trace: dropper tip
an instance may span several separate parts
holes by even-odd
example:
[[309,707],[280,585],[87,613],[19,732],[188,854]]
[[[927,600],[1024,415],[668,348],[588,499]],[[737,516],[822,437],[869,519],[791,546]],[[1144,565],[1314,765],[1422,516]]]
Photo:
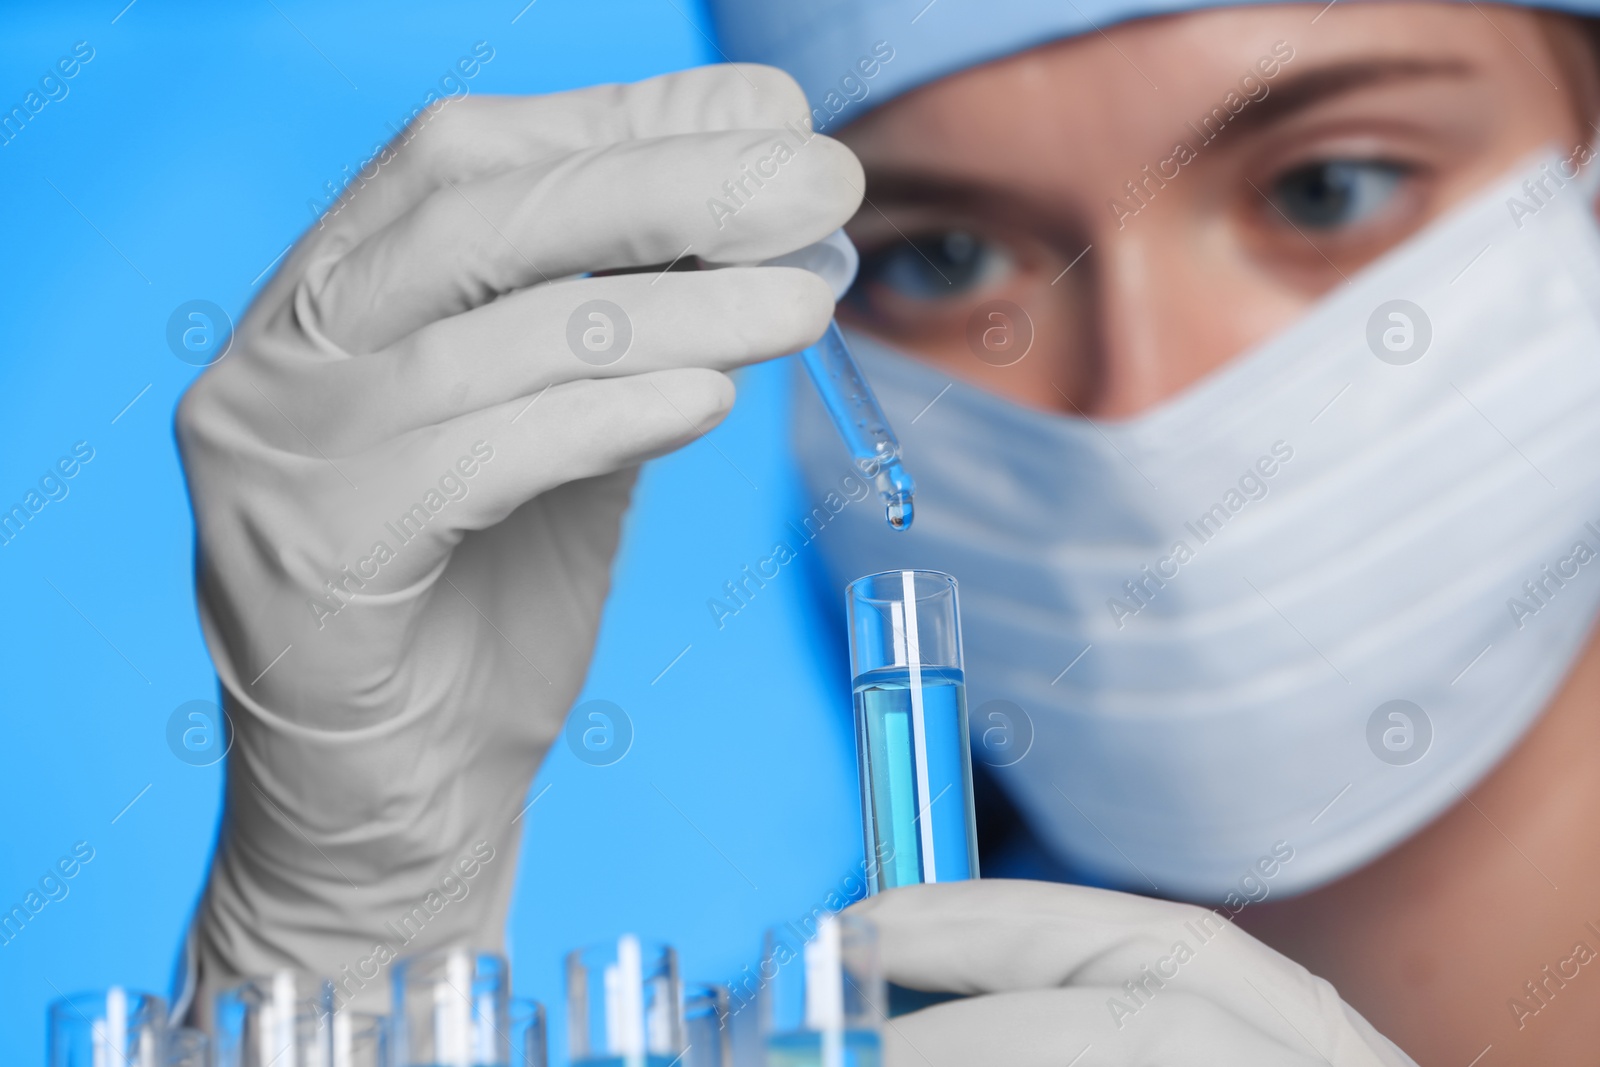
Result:
[[913,502],[910,495],[904,494],[887,501],[886,512],[887,521],[891,528],[897,531],[904,531],[911,526],[914,516]]

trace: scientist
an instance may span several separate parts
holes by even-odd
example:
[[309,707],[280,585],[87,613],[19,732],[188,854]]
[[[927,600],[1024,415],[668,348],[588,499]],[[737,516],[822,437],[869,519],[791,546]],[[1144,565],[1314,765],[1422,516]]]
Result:
[[[373,180],[300,241],[240,325],[231,356],[205,373],[181,402],[178,430],[197,521],[200,615],[235,725],[222,837],[191,940],[196,1006],[234,977],[289,962],[331,973],[368,957],[383,921],[512,814],[584,679],[637,465],[704,434],[735,402],[728,371],[808,345],[835,311],[827,285],[799,269],[751,266],[849,225],[864,262],[840,313],[921,480],[915,530],[894,535],[866,508],[846,509],[818,546],[840,580],[884,566],[929,565],[961,576],[971,675],[987,688],[972,724],[1028,743],[997,776],[1037,853],[1097,889],[1012,880],[910,888],[861,904],[883,927],[889,976],[913,988],[975,995],[896,1019],[887,1030],[889,1064],[1167,1064],[1584,1063],[1600,1040],[1599,655],[1588,634],[1600,594],[1600,258],[1590,146],[1600,105],[1596,36],[1580,0],[1556,10],[1468,3],[1254,4],[721,0],[712,15],[733,65],[537,99],[470,99],[440,111]],[[429,939],[500,944],[517,852],[509,831],[493,838],[471,895],[437,915]],[[812,400],[798,393],[796,455],[817,488],[836,485],[844,457]],[[720,270],[660,272],[686,251]],[[295,670],[262,671],[292,644]]]

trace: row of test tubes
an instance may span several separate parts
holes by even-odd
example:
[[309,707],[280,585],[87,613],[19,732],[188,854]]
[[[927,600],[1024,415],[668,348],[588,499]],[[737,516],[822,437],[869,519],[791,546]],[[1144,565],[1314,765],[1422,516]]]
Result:
[[[215,1048],[201,1031],[168,1028],[161,998],[119,989],[59,999],[49,1008],[50,1067],[549,1067],[544,1010],[537,1002],[510,999],[510,965],[498,953],[455,949],[401,958],[392,965],[392,1012],[386,1017],[340,1008],[335,981],[286,971],[242,983],[215,998]],[[565,966],[568,1063],[577,1067],[877,1067],[887,1000],[875,929],[864,918],[831,914],[767,931],[755,989],[683,984],[673,948],[629,936],[567,955]],[[869,891],[979,876],[957,580],[942,572],[899,569],[866,576],[849,584],[847,599],[865,850],[873,861]]]
[[171,1024],[163,998],[118,987],[59,998],[48,1007],[48,1067],[395,1067],[426,1064],[432,1067],[485,1064],[507,1067],[547,1067],[543,1007],[533,1000],[509,998],[509,964],[497,953],[455,949],[400,958],[392,968],[393,1011],[390,1015],[356,1010],[342,1003],[334,980],[288,969],[249,979],[218,994],[213,1000],[211,1033]]
[[[549,1067],[545,1013],[538,1002],[510,997],[510,966],[499,953],[456,949],[401,958],[391,967],[392,1011],[387,1017],[340,1006],[333,980],[285,971],[249,980],[215,997],[212,1033],[169,1025],[162,997],[119,988],[58,998],[49,1007],[49,1067]],[[567,1064],[582,1067],[878,1067],[879,1025],[888,1010],[875,929],[863,918],[830,914],[767,931],[757,976],[739,987],[681,982],[675,949],[628,935],[566,957]]]

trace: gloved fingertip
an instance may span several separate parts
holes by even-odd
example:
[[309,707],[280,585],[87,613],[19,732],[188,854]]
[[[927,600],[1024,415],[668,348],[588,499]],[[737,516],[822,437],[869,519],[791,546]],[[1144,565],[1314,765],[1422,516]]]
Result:
[[787,121],[804,122],[809,130],[811,123],[809,105],[803,90],[793,76],[780,68],[760,63],[735,63],[728,65],[738,79],[751,87],[758,103],[760,115],[770,116],[771,125],[778,126]]
[[687,368],[655,375],[652,383],[675,414],[691,423],[697,433],[707,432],[721,422],[732,408],[736,395],[734,383],[727,375],[717,371],[701,368]]
[[866,178],[863,165],[853,151],[844,143],[819,134],[814,142],[823,161],[817,168],[817,173],[836,211],[842,214],[840,225],[854,215],[864,199]]
[[766,302],[768,320],[764,332],[783,349],[783,354],[807,347],[819,340],[833,318],[836,306],[833,291],[821,276],[810,271],[791,268],[771,268],[785,272],[782,278],[772,289],[774,298]]

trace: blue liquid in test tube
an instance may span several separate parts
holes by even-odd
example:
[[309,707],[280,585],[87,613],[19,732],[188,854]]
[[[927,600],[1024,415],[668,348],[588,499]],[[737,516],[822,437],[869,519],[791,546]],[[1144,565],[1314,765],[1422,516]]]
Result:
[[955,579],[939,572],[905,570],[866,576],[849,585],[850,641],[865,843],[869,863],[876,858],[873,892],[911,883],[961,880],[979,877],[966,700]]
[[766,1044],[766,1067],[835,1067],[829,1060],[836,1060],[838,1067],[878,1067],[881,1062],[881,1040],[877,1031],[851,1030],[841,1034],[837,1053],[830,1057],[825,1034],[810,1032],[779,1035],[769,1038]]

